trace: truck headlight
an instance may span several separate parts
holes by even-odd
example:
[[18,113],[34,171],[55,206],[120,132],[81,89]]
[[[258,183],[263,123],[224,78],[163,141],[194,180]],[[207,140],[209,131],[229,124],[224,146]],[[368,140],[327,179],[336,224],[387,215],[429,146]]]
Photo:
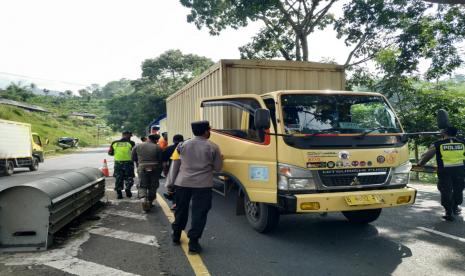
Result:
[[316,186],[310,170],[286,164],[278,164],[278,172],[279,176],[278,187],[279,190],[315,190]]
[[407,185],[409,180],[409,174],[412,167],[412,164],[408,161],[407,161],[394,169],[392,178],[390,184],[395,185]]

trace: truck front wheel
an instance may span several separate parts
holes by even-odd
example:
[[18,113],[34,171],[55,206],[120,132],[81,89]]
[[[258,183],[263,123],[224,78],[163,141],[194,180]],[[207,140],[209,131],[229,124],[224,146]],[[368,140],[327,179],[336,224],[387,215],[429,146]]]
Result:
[[370,223],[376,220],[380,216],[382,209],[370,209],[366,210],[348,211],[342,211],[343,214],[350,222],[362,224]]
[[36,157],[34,157],[32,161],[32,163],[29,167],[30,171],[37,171],[39,168],[39,159]]
[[244,197],[244,205],[246,217],[248,221],[255,230],[261,233],[265,233],[274,230],[277,226],[279,222],[279,213],[278,209],[274,206],[269,205],[264,203],[259,203],[250,201],[250,200],[246,194]]

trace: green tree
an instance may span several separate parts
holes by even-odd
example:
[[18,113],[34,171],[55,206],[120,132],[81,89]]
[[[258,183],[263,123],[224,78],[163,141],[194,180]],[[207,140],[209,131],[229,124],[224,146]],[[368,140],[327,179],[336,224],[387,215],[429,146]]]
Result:
[[70,90],[65,90],[64,92],[64,96],[70,98],[75,94]]
[[131,84],[131,81],[123,78],[117,81],[112,81],[108,83],[104,86],[102,87],[101,92],[103,98],[109,99],[115,95],[121,94],[129,94],[134,92],[134,88]]
[[90,86],[85,89],[88,91],[90,91],[91,95],[95,98],[102,98],[102,90],[99,84],[91,84]]
[[[107,118],[108,124],[116,131],[122,127],[130,129],[139,135],[145,135],[146,133],[148,124],[155,118],[166,112],[165,99],[186,84],[193,78],[210,67],[213,63],[210,59],[203,57],[190,54],[183,54],[178,50],[169,50],[157,57],[157,58],[145,60],[142,65],[142,77],[131,82],[132,91],[125,86],[126,80],[119,83],[109,83],[103,87],[103,91],[109,88],[113,96],[106,104],[109,111]],[[115,93],[112,87],[119,87],[122,85],[125,88]]]
[[136,89],[143,87],[151,86],[155,89],[165,94],[169,94],[174,92],[179,89],[195,76],[198,75],[210,67],[213,63],[210,59],[192,54],[184,54],[179,50],[168,50],[155,59],[146,59],[142,64],[142,78],[133,83]]
[[16,83],[11,83],[6,89],[3,95],[2,96],[9,99],[14,100],[26,102],[27,101],[35,96],[30,89],[30,87],[24,85],[20,82]]
[[82,99],[88,102],[92,101],[91,100],[91,98],[92,94],[86,89],[82,89],[78,90],[78,92]]
[[[436,79],[445,74],[449,74],[463,63],[458,47],[465,37],[465,6],[449,6],[439,5],[436,9],[432,9],[432,5],[419,0],[408,1],[404,0],[393,0],[389,1],[375,0],[354,0],[343,6],[344,15],[336,21],[335,26],[339,38],[343,38],[346,45],[353,48],[345,62],[345,66],[353,66],[374,59],[384,72],[389,75],[402,75],[416,73],[420,60],[425,59],[431,63],[426,73],[427,79]],[[352,61],[355,57],[359,61]],[[388,59],[390,63],[385,62]]]
[[337,19],[334,14],[336,0],[190,0],[179,0],[182,4],[191,10],[186,20],[195,24],[198,28],[207,27],[212,35],[216,35],[228,27],[237,28],[243,27],[254,21],[261,21],[265,26],[251,42],[240,48],[242,58],[268,58],[283,57],[289,60],[308,60],[309,46],[319,41],[307,39],[317,29],[322,30],[331,26],[336,30],[338,38],[343,39],[347,47],[352,48],[343,65],[350,67],[375,59],[380,51],[391,49],[398,50],[396,71],[411,72],[417,69],[419,60],[423,58],[431,61],[431,66],[427,73],[428,78],[435,78],[440,75],[448,74],[462,63],[457,46],[462,41],[465,34],[465,6],[441,5],[434,9],[431,3],[420,0],[361,0],[347,1],[343,7],[343,15]]
[[240,48],[242,55],[247,58],[262,57],[271,58],[280,56],[287,59],[308,60],[309,48],[308,36],[317,29],[323,29],[334,23],[334,16],[330,11],[337,0],[239,0],[235,1],[229,0],[179,0],[183,5],[191,9],[191,13],[187,17],[188,22],[192,22],[199,28],[206,26],[212,35],[216,35],[228,27],[236,29],[246,26],[252,21],[261,21],[265,26],[250,43]]

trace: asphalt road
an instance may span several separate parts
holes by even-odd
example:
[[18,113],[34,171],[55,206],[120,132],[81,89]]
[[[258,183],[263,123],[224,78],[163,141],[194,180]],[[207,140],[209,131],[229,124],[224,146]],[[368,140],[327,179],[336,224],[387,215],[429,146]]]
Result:
[[[465,275],[465,224],[462,218],[453,223],[443,222],[440,218],[442,210],[439,204],[439,194],[434,185],[412,185],[418,189],[417,203],[413,206],[389,209],[384,209],[380,219],[369,225],[352,225],[340,214],[330,214],[324,217],[317,215],[283,215],[276,231],[266,235],[255,232],[248,224],[245,217],[235,215],[235,196],[224,197],[215,194],[207,225],[201,242],[204,248],[201,258],[211,275]],[[76,252],[65,258],[66,262],[59,265],[36,253],[32,255],[10,254],[0,256],[0,275],[66,275],[70,274],[91,275],[84,269],[78,270],[80,264],[101,273],[97,275],[194,275],[193,271],[181,248],[172,246],[169,242],[169,222],[159,206],[154,212],[141,217],[139,202],[132,200],[115,201],[110,178],[107,188],[106,204],[92,213],[100,217],[97,221],[81,220],[70,227],[62,235],[62,240],[52,249],[56,252]],[[104,149],[95,149],[87,152],[60,157],[47,161],[36,176],[86,166],[100,167],[103,158],[107,158]],[[14,174],[11,179],[27,177],[27,173]],[[82,240],[79,236],[87,233],[89,238]],[[105,229],[119,230],[116,234]],[[156,239],[158,247],[152,243]],[[73,251],[72,245],[79,249]]]
[[52,157],[46,159],[44,163],[39,163],[39,170],[31,173],[28,168],[16,168],[15,173],[11,176],[4,176],[0,177],[0,185],[17,185],[31,181],[51,176],[69,171],[74,169],[78,169],[84,167],[93,167],[100,168],[103,164],[103,159],[107,159],[110,163],[114,159],[107,155],[108,147],[100,147],[98,148],[87,148],[69,155],[52,156]]

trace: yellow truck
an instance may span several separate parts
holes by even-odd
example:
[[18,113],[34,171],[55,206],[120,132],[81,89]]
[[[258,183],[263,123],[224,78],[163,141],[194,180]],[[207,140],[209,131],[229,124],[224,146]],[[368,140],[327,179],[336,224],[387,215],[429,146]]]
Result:
[[189,127],[192,120],[209,120],[212,127],[211,140],[219,145],[225,158],[223,171],[217,174],[215,187],[223,196],[237,190],[237,214],[244,214],[253,228],[260,232],[272,231],[278,224],[280,213],[316,213],[341,212],[350,222],[367,223],[377,220],[383,208],[414,204],[417,190],[408,187],[410,167],[407,138],[393,109],[385,97],[377,93],[344,91],[344,71],[341,66],[306,62],[232,60],[223,60],[167,99],[168,136],[180,133],[188,137],[192,136]]
[[0,119],[0,174],[9,176],[14,173],[14,169],[24,167],[28,168],[32,171],[38,170],[40,162],[44,162],[44,156],[43,145],[40,136],[36,133],[32,133],[30,124],[18,122],[3,120]]

